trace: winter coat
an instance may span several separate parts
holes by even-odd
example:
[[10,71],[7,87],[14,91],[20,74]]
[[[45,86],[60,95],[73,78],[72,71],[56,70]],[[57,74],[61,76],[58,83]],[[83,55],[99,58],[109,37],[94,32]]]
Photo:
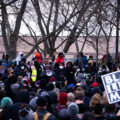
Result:
[[16,69],[17,76],[19,76],[20,75],[24,77],[25,76],[27,76],[27,72],[26,74],[25,69],[29,70],[28,69],[28,68],[26,64],[20,63],[19,64]]
[[72,117],[71,120],[82,120],[76,116],[74,117]]
[[18,98],[17,94],[14,93],[11,88],[11,82],[12,78],[8,78],[4,80],[5,89],[6,95],[12,99],[14,103],[17,102]]
[[64,58],[63,58],[59,56],[58,56],[56,60],[56,64],[57,63],[60,65],[61,62],[65,63]]
[[17,64],[18,66],[19,64],[19,63],[23,57],[23,52],[19,52],[17,58],[15,60]]
[[120,117],[116,116],[116,114],[114,113],[105,113],[103,116],[103,120],[120,120]]
[[82,114],[88,111],[91,112],[92,111],[90,107],[84,103],[80,103],[82,104],[77,104],[79,108],[79,113]]
[[[42,119],[47,112],[47,110],[43,109],[39,109],[37,112],[38,118],[40,115],[41,119],[42,120]],[[47,120],[56,120],[55,116],[51,114],[48,118]]]
[[88,62],[87,57],[86,56],[82,56],[82,64],[84,69],[85,67]]
[[66,72],[65,68],[63,69],[59,69],[58,67],[58,70],[54,71],[55,73],[55,77],[57,81],[64,81],[66,78]]
[[64,105],[58,105],[56,108],[59,113],[62,109],[66,109],[68,107]]
[[66,67],[66,78],[69,86],[70,83],[74,83],[75,81],[74,77],[75,71],[75,69],[73,68]]
[[10,115],[10,109],[0,109],[0,120],[10,120],[11,116]]
[[10,109],[11,113],[10,111],[11,119],[14,120],[20,120],[19,117],[18,112],[22,103],[15,103]]

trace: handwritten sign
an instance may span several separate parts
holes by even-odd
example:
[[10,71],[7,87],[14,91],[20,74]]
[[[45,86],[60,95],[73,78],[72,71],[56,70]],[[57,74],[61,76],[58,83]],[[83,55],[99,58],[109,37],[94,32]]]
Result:
[[120,71],[116,71],[118,72],[113,72],[102,76],[102,79],[104,86],[108,99],[108,100],[110,104],[115,103],[120,101]]

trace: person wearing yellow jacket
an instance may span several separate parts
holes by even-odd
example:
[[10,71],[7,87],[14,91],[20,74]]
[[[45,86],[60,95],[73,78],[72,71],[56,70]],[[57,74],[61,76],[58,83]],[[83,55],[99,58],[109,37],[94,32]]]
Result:
[[31,67],[31,82],[36,82],[37,78],[37,71],[33,61],[32,60]]
[[31,62],[31,68],[30,66],[31,70],[31,76],[30,77],[31,81],[31,85],[34,89],[35,87],[35,83],[37,80],[37,70],[35,66],[34,61]]

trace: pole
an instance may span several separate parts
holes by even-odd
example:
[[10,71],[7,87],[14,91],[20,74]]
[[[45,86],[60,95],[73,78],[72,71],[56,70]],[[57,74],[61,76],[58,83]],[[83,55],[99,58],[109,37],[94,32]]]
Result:
[[118,55],[119,41],[119,16],[120,4],[120,0],[117,0],[117,18],[116,22],[117,20],[116,33],[116,65],[118,65]]

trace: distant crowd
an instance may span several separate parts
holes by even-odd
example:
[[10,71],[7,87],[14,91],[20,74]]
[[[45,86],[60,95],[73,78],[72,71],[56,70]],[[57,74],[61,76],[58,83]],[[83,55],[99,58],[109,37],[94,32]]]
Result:
[[34,56],[31,61],[27,61],[22,52],[19,52],[17,57],[14,61],[9,61],[9,56],[7,53],[3,53],[2,59],[1,57],[0,62],[0,120],[120,120],[120,102],[113,104],[109,104],[107,96],[102,82],[101,75],[103,75],[119,70],[119,63],[116,67],[115,61],[110,54],[103,56],[96,64],[96,60],[94,60],[93,56],[86,57],[82,52],[79,56],[75,61],[64,61],[64,55],[61,51],[58,55],[57,58],[53,59],[49,58],[43,58],[41,53],[37,52]]

